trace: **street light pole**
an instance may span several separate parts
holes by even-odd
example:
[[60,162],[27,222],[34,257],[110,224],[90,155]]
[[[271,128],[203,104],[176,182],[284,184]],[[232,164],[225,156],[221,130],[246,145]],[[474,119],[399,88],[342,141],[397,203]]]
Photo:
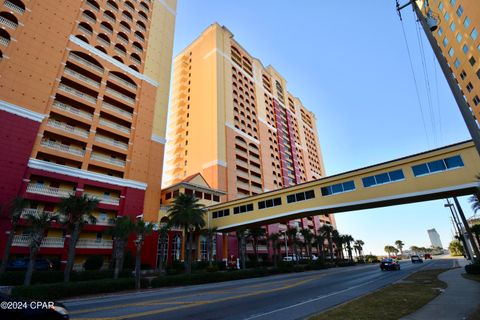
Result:
[[472,112],[465,99],[458,85],[444,56],[443,56],[436,40],[433,36],[429,26],[425,18],[416,4],[417,0],[411,0],[406,5],[399,6],[397,2],[397,10],[400,14],[400,10],[410,5],[412,5],[414,11],[417,17],[420,22],[430,44],[445,77],[459,109],[474,143],[478,154],[480,155],[480,130],[476,122]]

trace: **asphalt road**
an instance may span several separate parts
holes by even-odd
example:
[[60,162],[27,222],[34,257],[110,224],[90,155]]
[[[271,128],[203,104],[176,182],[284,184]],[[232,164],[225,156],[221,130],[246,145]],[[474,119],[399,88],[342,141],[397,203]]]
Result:
[[280,275],[259,278],[185,287],[157,289],[139,292],[63,301],[73,319],[193,319],[197,320],[204,319],[257,319],[261,320],[270,319],[280,320],[303,319],[307,316],[327,309],[378,289],[399,280],[413,272],[427,268],[452,268],[455,264],[455,259],[441,259],[439,260],[429,260],[421,264],[413,264],[409,261],[401,262],[401,271],[380,271],[378,265],[358,266]]

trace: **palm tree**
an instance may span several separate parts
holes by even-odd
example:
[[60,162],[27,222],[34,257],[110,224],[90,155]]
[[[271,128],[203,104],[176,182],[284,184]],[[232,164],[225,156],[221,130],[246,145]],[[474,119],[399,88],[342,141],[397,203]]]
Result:
[[271,233],[270,235],[269,233],[268,240],[272,242],[273,255],[273,259],[274,267],[276,268],[277,266],[279,254],[279,250],[280,246],[279,247],[280,234],[278,233]]
[[134,224],[134,229],[136,236],[135,244],[136,246],[135,272],[135,287],[137,290],[140,289],[140,284],[141,262],[141,250],[144,243],[145,237],[153,232],[153,224],[140,219],[138,219]]
[[187,257],[185,265],[185,270],[187,274],[191,274],[191,269],[192,259],[191,254],[193,243],[193,233],[197,230],[205,226],[204,216],[206,213],[206,207],[198,202],[200,200],[192,195],[180,193],[174,200],[171,207],[168,210],[168,215],[171,225],[183,228],[185,236],[188,238],[188,245],[186,240],[185,243],[185,252],[187,252]]
[[119,275],[123,268],[125,247],[127,243],[129,235],[130,235],[134,228],[134,225],[129,216],[121,216],[111,220],[115,224],[111,229],[107,230],[108,234],[112,235],[114,243],[114,255],[113,253],[114,261],[114,279],[117,279]]
[[252,245],[254,253],[255,264],[259,263],[258,262],[258,243],[259,239],[266,235],[266,231],[264,228],[257,226],[259,227],[253,227],[249,229],[248,230],[247,237],[252,239]]
[[325,261],[324,250],[325,236],[321,234],[317,234],[315,237],[315,243],[317,247],[317,252],[323,263]]
[[28,287],[30,284],[34,268],[35,262],[36,257],[40,248],[43,239],[44,239],[47,228],[48,229],[52,222],[58,219],[58,216],[50,212],[42,211],[40,214],[27,213],[25,217],[27,225],[31,227],[32,231],[30,235],[31,236],[29,245],[30,249],[29,262],[23,285]]
[[333,261],[334,257],[333,244],[332,237],[332,233],[334,230],[334,229],[331,225],[325,224],[324,224],[318,229],[318,233],[327,239],[329,247],[330,256],[330,260]]
[[159,250],[161,253],[159,259],[158,268],[160,272],[161,275],[162,274],[166,271],[164,269],[166,261],[165,260],[168,256],[164,254],[168,246],[168,233],[170,229],[170,225],[162,223],[161,222],[160,227],[158,230],[159,240]]
[[99,203],[99,199],[84,194],[81,196],[71,195],[67,198],[63,198],[59,205],[59,212],[63,217],[63,222],[70,234],[67,263],[64,273],[64,282],[69,282],[71,272],[72,271],[75,259],[75,248],[84,224],[88,223],[95,224],[97,219],[91,214],[97,207]]
[[287,236],[289,240],[288,241],[292,247],[292,261],[294,261],[298,258],[297,247],[296,249],[297,243],[297,235],[298,231],[296,227],[293,227],[286,230],[286,236]]
[[300,233],[303,237],[303,242],[305,249],[306,255],[309,257],[311,257],[312,253],[312,241],[314,236],[311,230],[307,228],[306,229],[302,229],[301,228]]
[[477,224],[470,227],[472,233],[476,238],[478,244],[480,245],[480,224]]
[[247,229],[245,228],[241,227],[236,230],[236,233],[238,241],[239,250],[238,250],[240,254],[241,266],[242,269],[246,269],[246,245]]
[[410,249],[412,251],[415,253],[418,253],[420,248],[416,246],[411,246]]
[[356,240],[354,246],[357,248],[359,256],[362,257],[363,255],[363,245],[365,244],[364,241],[360,240]]
[[[17,226],[23,211],[29,205],[29,201],[25,199],[20,197],[16,197],[10,204],[9,213],[11,220],[11,229],[8,235],[8,238],[5,247],[1,265],[0,268],[0,275],[4,273],[6,269],[14,236],[15,234],[15,230]],[[1,214],[2,209],[0,213]]]
[[217,227],[214,227],[212,228],[203,229],[201,232],[206,238],[206,240],[207,261],[208,261],[210,266],[212,265],[213,251],[213,241],[217,234]]
[[395,244],[398,249],[399,251],[400,249],[400,253],[402,257],[403,255],[403,246],[405,245],[401,240],[397,240],[396,242],[395,240]]
[[385,246],[384,247],[384,251],[387,252],[387,253],[390,258],[390,253],[392,252],[391,250],[392,246],[388,245],[387,245]]
[[349,258],[350,261],[353,261],[352,250],[351,244],[354,240],[354,238],[350,235],[343,235],[342,240],[342,242],[346,244]]
[[341,259],[343,259],[343,246],[344,242],[343,241],[343,236],[337,231],[339,230],[333,230],[332,233],[332,240],[335,244],[337,253],[337,262]]

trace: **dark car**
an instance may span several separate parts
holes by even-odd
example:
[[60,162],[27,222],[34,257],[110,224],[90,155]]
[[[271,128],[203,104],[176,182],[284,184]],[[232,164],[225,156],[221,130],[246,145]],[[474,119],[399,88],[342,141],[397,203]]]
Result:
[[62,304],[56,302],[46,301],[38,301],[15,298],[2,293],[0,293],[0,300],[2,307],[0,310],[0,319],[30,320],[68,320],[69,318],[68,312]]
[[[29,259],[24,258],[26,259],[17,259],[9,262],[7,266],[7,270],[12,271],[22,271],[27,270],[29,262]],[[53,264],[50,260],[46,259],[36,259],[35,261],[34,268],[35,270],[40,271],[50,270],[53,269]]]
[[380,264],[380,267],[382,271],[387,270],[400,270],[400,266],[398,262],[394,259],[390,258],[386,258],[382,260]]
[[432,259],[432,258],[431,254],[424,254],[424,258],[425,260],[428,259]]
[[423,263],[423,261],[421,257],[417,255],[412,255],[411,258],[411,262],[414,263]]

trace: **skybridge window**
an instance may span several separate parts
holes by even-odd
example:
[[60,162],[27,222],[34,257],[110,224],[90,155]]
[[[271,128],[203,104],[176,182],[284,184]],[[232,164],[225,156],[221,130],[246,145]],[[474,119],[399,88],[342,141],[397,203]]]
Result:
[[233,213],[235,214],[239,214],[248,212],[253,211],[253,204],[248,204],[239,206],[233,208]]
[[315,198],[315,195],[314,190],[309,190],[307,191],[289,195],[287,195],[287,203],[290,203],[302,201],[310,199]]
[[282,203],[281,199],[279,196],[278,198],[268,199],[263,201],[259,201],[258,204],[258,209],[263,209],[272,207],[281,205]]
[[353,180],[349,181],[324,187],[321,188],[321,192],[323,196],[326,196],[355,190],[355,184]]
[[396,170],[385,173],[377,174],[379,175],[370,176],[362,178],[362,182],[364,187],[371,187],[377,185],[389,183],[402,180],[405,178],[402,170],[401,169],[397,170]]
[[229,213],[230,215],[229,209],[223,209],[225,210],[221,210],[213,212],[212,213],[212,217],[213,219],[222,217],[229,216]]
[[450,157],[421,164],[412,166],[412,170],[415,176],[421,176],[434,173],[453,169],[465,166],[459,154],[455,156]]

